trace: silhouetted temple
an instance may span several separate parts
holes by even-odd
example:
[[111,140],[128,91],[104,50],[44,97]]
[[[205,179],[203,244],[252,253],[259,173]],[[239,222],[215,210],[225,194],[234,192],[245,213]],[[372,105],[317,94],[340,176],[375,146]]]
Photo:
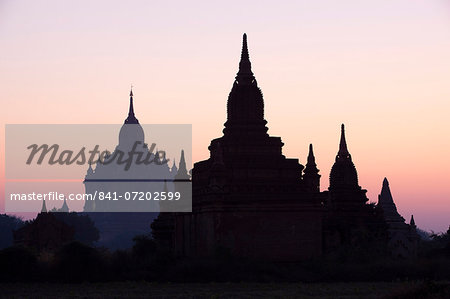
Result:
[[[158,215],[159,205],[157,201],[126,200],[125,193],[130,192],[173,191],[174,187],[172,182],[173,178],[183,172],[183,165],[178,168],[174,165],[170,170],[165,156],[158,157],[163,151],[153,153],[145,142],[145,134],[143,129],[135,115],[132,90],[130,93],[128,114],[119,132],[118,144],[113,152],[109,155],[105,156],[103,161],[98,160],[94,170],[90,164],[84,181],[86,195],[102,192],[106,194],[118,194],[122,197],[117,200],[85,200],[84,210],[95,223],[100,232],[99,245],[114,249],[128,248],[133,244],[132,240],[134,236],[148,233],[150,225]],[[124,169],[124,165],[114,162],[116,154],[129,152],[134,148],[144,157],[148,155],[149,160],[160,159],[159,163],[146,164],[137,162],[138,155],[134,155],[129,169]],[[184,155],[182,157],[180,164],[184,163]]]
[[388,244],[391,255],[395,257],[401,257],[405,258],[417,256],[417,244],[419,240],[413,215],[411,217],[410,224],[406,224],[404,219],[398,212],[391,193],[388,180],[384,178],[381,192],[378,198],[378,206],[382,209],[386,223],[388,224],[389,240]]
[[366,191],[359,186],[357,172],[347,147],[343,125],[338,153],[330,174],[330,186],[328,191],[320,192],[320,177],[311,144],[305,168],[297,159],[286,158],[282,153],[283,142],[280,137],[268,136],[265,117],[263,96],[252,71],[247,44],[247,37],[244,33],[239,69],[227,101],[227,119],[222,137],[212,140],[209,147],[210,155],[209,159],[195,163],[192,173],[193,202],[192,213],[162,213],[152,225],[154,237],[163,244],[172,248],[178,256],[197,257],[213,256],[218,249],[227,249],[232,255],[275,261],[296,261],[319,256],[346,246],[356,247],[383,239],[386,234],[386,224],[379,209],[367,202]]

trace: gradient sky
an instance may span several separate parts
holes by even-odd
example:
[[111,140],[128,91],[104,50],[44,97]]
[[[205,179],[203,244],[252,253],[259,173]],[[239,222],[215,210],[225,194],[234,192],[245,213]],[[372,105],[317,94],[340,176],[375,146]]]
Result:
[[4,124],[27,123],[108,123],[122,123],[126,116],[130,83],[134,86],[136,114],[141,123],[193,123],[193,162],[207,158],[210,139],[221,136],[226,116],[226,100],[237,71],[243,31],[247,33],[252,67],[265,98],[265,115],[271,135],[281,136],[284,143],[283,153],[305,163],[309,142],[314,144],[317,163],[322,175],[321,190],[328,188],[328,176],[338,149],[340,124],[346,123],[348,147],[358,171],[361,186],[367,190],[370,201],[376,202],[384,177],[388,178],[399,211],[407,220],[413,213],[418,227],[428,230],[445,231],[450,223],[450,4],[449,0],[307,1],[114,1],[42,1],[0,0],[0,90],[2,127],[0,131],[0,167],[4,170]]

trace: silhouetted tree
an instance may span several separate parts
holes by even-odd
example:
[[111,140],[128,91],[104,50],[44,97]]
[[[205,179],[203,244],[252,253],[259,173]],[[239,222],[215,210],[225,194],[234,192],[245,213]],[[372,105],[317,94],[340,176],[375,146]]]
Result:
[[0,214],[0,249],[8,247],[13,245],[13,231],[18,229],[23,226],[24,222],[19,218],[14,216],[4,214]]
[[99,239],[99,232],[94,223],[88,215],[73,212],[69,213],[64,213],[60,212],[58,213],[54,213],[55,217],[74,229],[74,240],[78,241],[91,246]]
[[56,250],[69,241],[73,240],[74,232],[73,228],[58,219],[53,215],[56,213],[39,213],[35,220],[27,221],[23,227],[13,232],[14,238],[14,244],[35,250],[39,252],[44,251],[52,251]]
[[433,233],[431,236],[432,241],[430,242],[432,243],[431,247],[434,248],[434,253],[440,255],[444,255],[450,257],[450,225],[446,233],[443,233],[439,234]]

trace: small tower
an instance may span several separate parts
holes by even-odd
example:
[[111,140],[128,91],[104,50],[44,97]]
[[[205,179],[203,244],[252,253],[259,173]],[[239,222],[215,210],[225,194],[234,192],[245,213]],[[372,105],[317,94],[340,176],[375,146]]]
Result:
[[45,199],[44,199],[42,204],[41,213],[47,213],[47,211]]
[[172,175],[175,176],[178,172],[178,168],[177,168],[175,159],[174,158],[173,164],[171,170]]
[[67,204],[67,199],[65,198],[64,197],[64,201],[62,206],[59,211],[60,212],[64,212],[68,213],[69,212],[69,208]]
[[181,154],[180,161],[177,174],[175,177],[176,180],[185,180],[190,179],[190,177],[187,170],[185,159],[184,150],[181,150]]
[[313,146],[311,143],[309,146],[309,152],[307,160],[307,164],[305,165],[304,174],[304,179],[305,185],[308,191],[311,192],[320,192],[320,179],[321,175],[318,174],[319,170],[315,162],[315,159],[313,151]]
[[378,197],[378,206],[383,210],[383,214],[386,221],[386,222],[391,223],[398,222],[403,223],[405,220],[398,212],[392,196],[387,178],[384,178],[380,195]]
[[396,258],[409,258],[417,256],[417,246],[418,236],[416,232],[416,228],[413,216],[411,216],[411,220],[409,225],[405,223],[405,219],[399,214],[393,199],[387,178],[384,178],[380,195],[378,197],[378,202],[377,206],[381,209],[384,220],[387,225],[388,235],[388,248],[392,256]]
[[352,161],[352,158],[348,150],[345,135],[345,128],[343,123],[341,126],[341,135],[339,149],[338,153],[336,156],[334,165],[332,167],[330,174],[330,190],[352,190],[359,189],[357,172],[355,166]]

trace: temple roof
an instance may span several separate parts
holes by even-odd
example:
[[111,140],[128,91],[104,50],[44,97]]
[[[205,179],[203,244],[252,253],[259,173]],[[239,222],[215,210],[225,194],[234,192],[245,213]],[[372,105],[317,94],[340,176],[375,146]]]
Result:
[[339,149],[338,153],[336,156],[335,162],[331,169],[330,176],[330,189],[339,189],[360,188],[358,184],[358,178],[356,169],[354,164],[352,161],[350,153],[348,152],[346,140],[345,135],[345,128],[343,123],[341,126],[341,133]]
[[256,80],[251,69],[251,63],[249,58],[249,54],[246,34],[243,35],[242,50],[239,65],[239,70],[236,77],[231,91],[228,98],[227,109],[227,120],[224,131],[225,135],[229,135],[239,136],[246,135],[247,140],[249,135],[258,136],[267,135],[266,121],[264,119],[264,104],[262,92],[258,87]]

